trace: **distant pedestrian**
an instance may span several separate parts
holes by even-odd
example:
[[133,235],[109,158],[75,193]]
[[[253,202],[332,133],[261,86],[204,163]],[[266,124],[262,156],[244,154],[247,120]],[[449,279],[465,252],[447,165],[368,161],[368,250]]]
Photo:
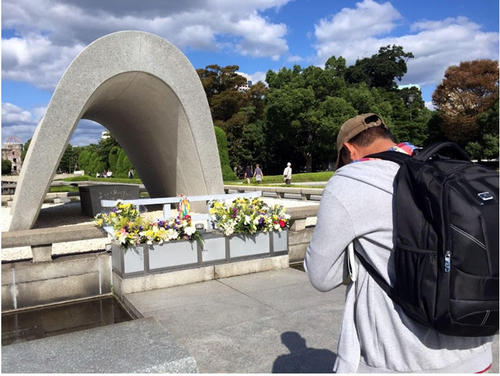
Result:
[[292,163],[288,162],[286,167],[283,172],[283,178],[285,182],[286,185],[290,185],[292,176],[292,171],[291,164]]
[[129,169],[128,173],[128,177],[129,179],[133,179],[134,178],[134,174],[132,169]]
[[254,177],[255,177],[258,184],[260,184],[263,178],[263,173],[259,165],[260,164],[256,164],[256,167],[254,173]]
[[106,174],[107,179],[108,178],[111,178],[113,173],[112,172],[111,170],[108,170]]
[[253,176],[253,170],[251,166],[252,165],[247,165],[245,172],[244,177],[247,181],[248,185],[249,183],[250,185],[251,179]]

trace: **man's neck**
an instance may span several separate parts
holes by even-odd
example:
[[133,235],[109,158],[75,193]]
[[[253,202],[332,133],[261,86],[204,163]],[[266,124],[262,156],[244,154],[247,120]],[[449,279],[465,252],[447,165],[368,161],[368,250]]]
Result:
[[363,156],[368,156],[366,155],[374,154],[386,151],[392,147],[397,145],[391,140],[389,139],[376,139],[374,142],[367,146],[362,148],[362,152]]

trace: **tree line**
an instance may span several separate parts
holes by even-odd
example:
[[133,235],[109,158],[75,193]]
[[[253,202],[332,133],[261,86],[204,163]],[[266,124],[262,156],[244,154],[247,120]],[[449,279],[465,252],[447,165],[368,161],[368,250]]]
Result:
[[259,82],[246,90],[240,90],[246,80],[237,74],[238,66],[220,67],[214,64],[197,70],[206,92],[215,125],[226,133],[230,166],[243,168],[258,163],[270,174],[280,174],[287,162],[291,162],[296,171],[315,171],[331,169],[337,153],[335,140],[342,123],[351,117],[361,113],[374,112],[382,116],[398,142],[407,141],[420,146],[425,146],[434,142],[448,140],[455,141],[468,151],[472,158],[496,158],[498,154],[498,61],[478,60],[449,67],[441,84],[437,87],[433,96],[434,112],[426,108],[421,91],[417,86],[398,87],[397,81],[401,80],[407,71],[407,63],[414,55],[410,52],[405,52],[402,47],[393,45],[380,48],[378,52],[370,57],[357,60],[353,66],[347,66],[344,58],[333,56],[327,60],[324,67],[296,65],[292,68],[283,68],[277,72],[269,70],[266,75],[266,84]]
[[[407,72],[407,62],[414,56],[398,45],[380,47],[378,52],[370,57],[359,59],[349,67],[344,58],[333,56],[327,60],[324,67],[315,66],[283,68],[277,72],[269,70],[264,83],[260,81],[248,87],[246,78],[237,73],[239,67],[235,65],[224,66],[210,65],[197,70],[208,100],[214,125],[224,180],[235,179],[234,171],[243,171],[247,165],[259,163],[267,174],[280,174],[287,162],[291,162],[295,171],[316,171],[332,169],[336,155],[336,137],[343,122],[359,113],[374,112],[382,116],[398,142],[407,141],[421,147],[438,141],[449,140],[459,143],[474,159],[498,158],[498,61],[480,60],[465,62],[448,68],[442,81],[433,94],[434,112],[426,108],[420,89],[416,86],[398,87],[398,83]],[[91,175],[107,170],[113,171],[113,175],[125,177],[132,166],[123,150],[114,138],[110,137],[96,144],[80,147],[67,146],[59,167],[59,172],[72,172],[76,167]]]

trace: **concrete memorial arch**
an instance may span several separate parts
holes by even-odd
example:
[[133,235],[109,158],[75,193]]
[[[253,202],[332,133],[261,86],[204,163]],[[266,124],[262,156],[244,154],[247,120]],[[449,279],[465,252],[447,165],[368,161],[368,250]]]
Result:
[[216,194],[224,192],[219,157],[210,111],[205,93],[196,71],[180,50],[162,38],[148,33],[135,31],[125,31],[107,35],[90,44],[75,58],[62,77],[55,90],[45,114],[35,132],[20,175],[13,203],[11,230],[30,229],[35,222],[60,160],[74,130],[80,119],[94,120],[105,126],[121,145],[142,179],[151,197],[167,197],[182,193],[193,195]]

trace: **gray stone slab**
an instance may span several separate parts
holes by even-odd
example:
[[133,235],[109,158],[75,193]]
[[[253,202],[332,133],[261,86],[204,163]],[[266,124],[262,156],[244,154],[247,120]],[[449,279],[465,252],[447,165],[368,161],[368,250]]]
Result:
[[253,298],[257,301],[273,308],[281,312],[290,312],[300,310],[311,306],[316,307],[320,305],[331,305],[336,309],[343,309],[345,294],[345,288],[341,287],[327,293],[320,292],[312,287],[306,273],[290,268],[283,271],[278,271],[253,275],[240,276],[226,279],[222,279],[219,281]]
[[309,283],[307,275],[303,272],[290,268],[280,270],[249,274],[227,278],[220,279],[219,281],[224,284],[243,293],[251,295],[255,292],[287,286],[300,284]]
[[9,373],[184,373],[190,373],[197,372],[196,361],[184,348],[177,344],[170,334],[154,319],[148,318],[46,338],[2,347],[2,373]]
[[298,311],[288,314],[279,315],[246,322],[212,331],[185,336],[177,339],[196,357],[200,373],[266,373],[277,372],[282,373],[293,372],[310,373],[331,372],[335,360],[339,325],[335,324],[340,321],[342,313],[325,306]]
[[261,318],[274,316],[280,313],[269,306],[219,283],[219,287],[209,293],[200,296],[175,298],[175,300],[184,302],[182,304],[168,305],[169,298],[165,295],[164,304],[161,308],[151,311],[145,311],[142,307],[132,303],[145,317],[150,316],[154,317],[167,327],[170,333],[178,338],[187,335],[192,335],[196,333],[213,331],[223,327],[235,325],[244,322],[257,320]]
[[[312,288],[305,273],[292,269],[285,269],[228,278],[208,282],[127,295],[133,302],[146,310],[141,312],[159,319],[161,323],[196,360],[200,373],[235,373],[306,372],[310,373],[330,372],[333,366],[343,313],[345,288],[341,287],[326,293],[320,293]],[[498,372],[498,335],[493,344],[494,361],[491,372]]]

